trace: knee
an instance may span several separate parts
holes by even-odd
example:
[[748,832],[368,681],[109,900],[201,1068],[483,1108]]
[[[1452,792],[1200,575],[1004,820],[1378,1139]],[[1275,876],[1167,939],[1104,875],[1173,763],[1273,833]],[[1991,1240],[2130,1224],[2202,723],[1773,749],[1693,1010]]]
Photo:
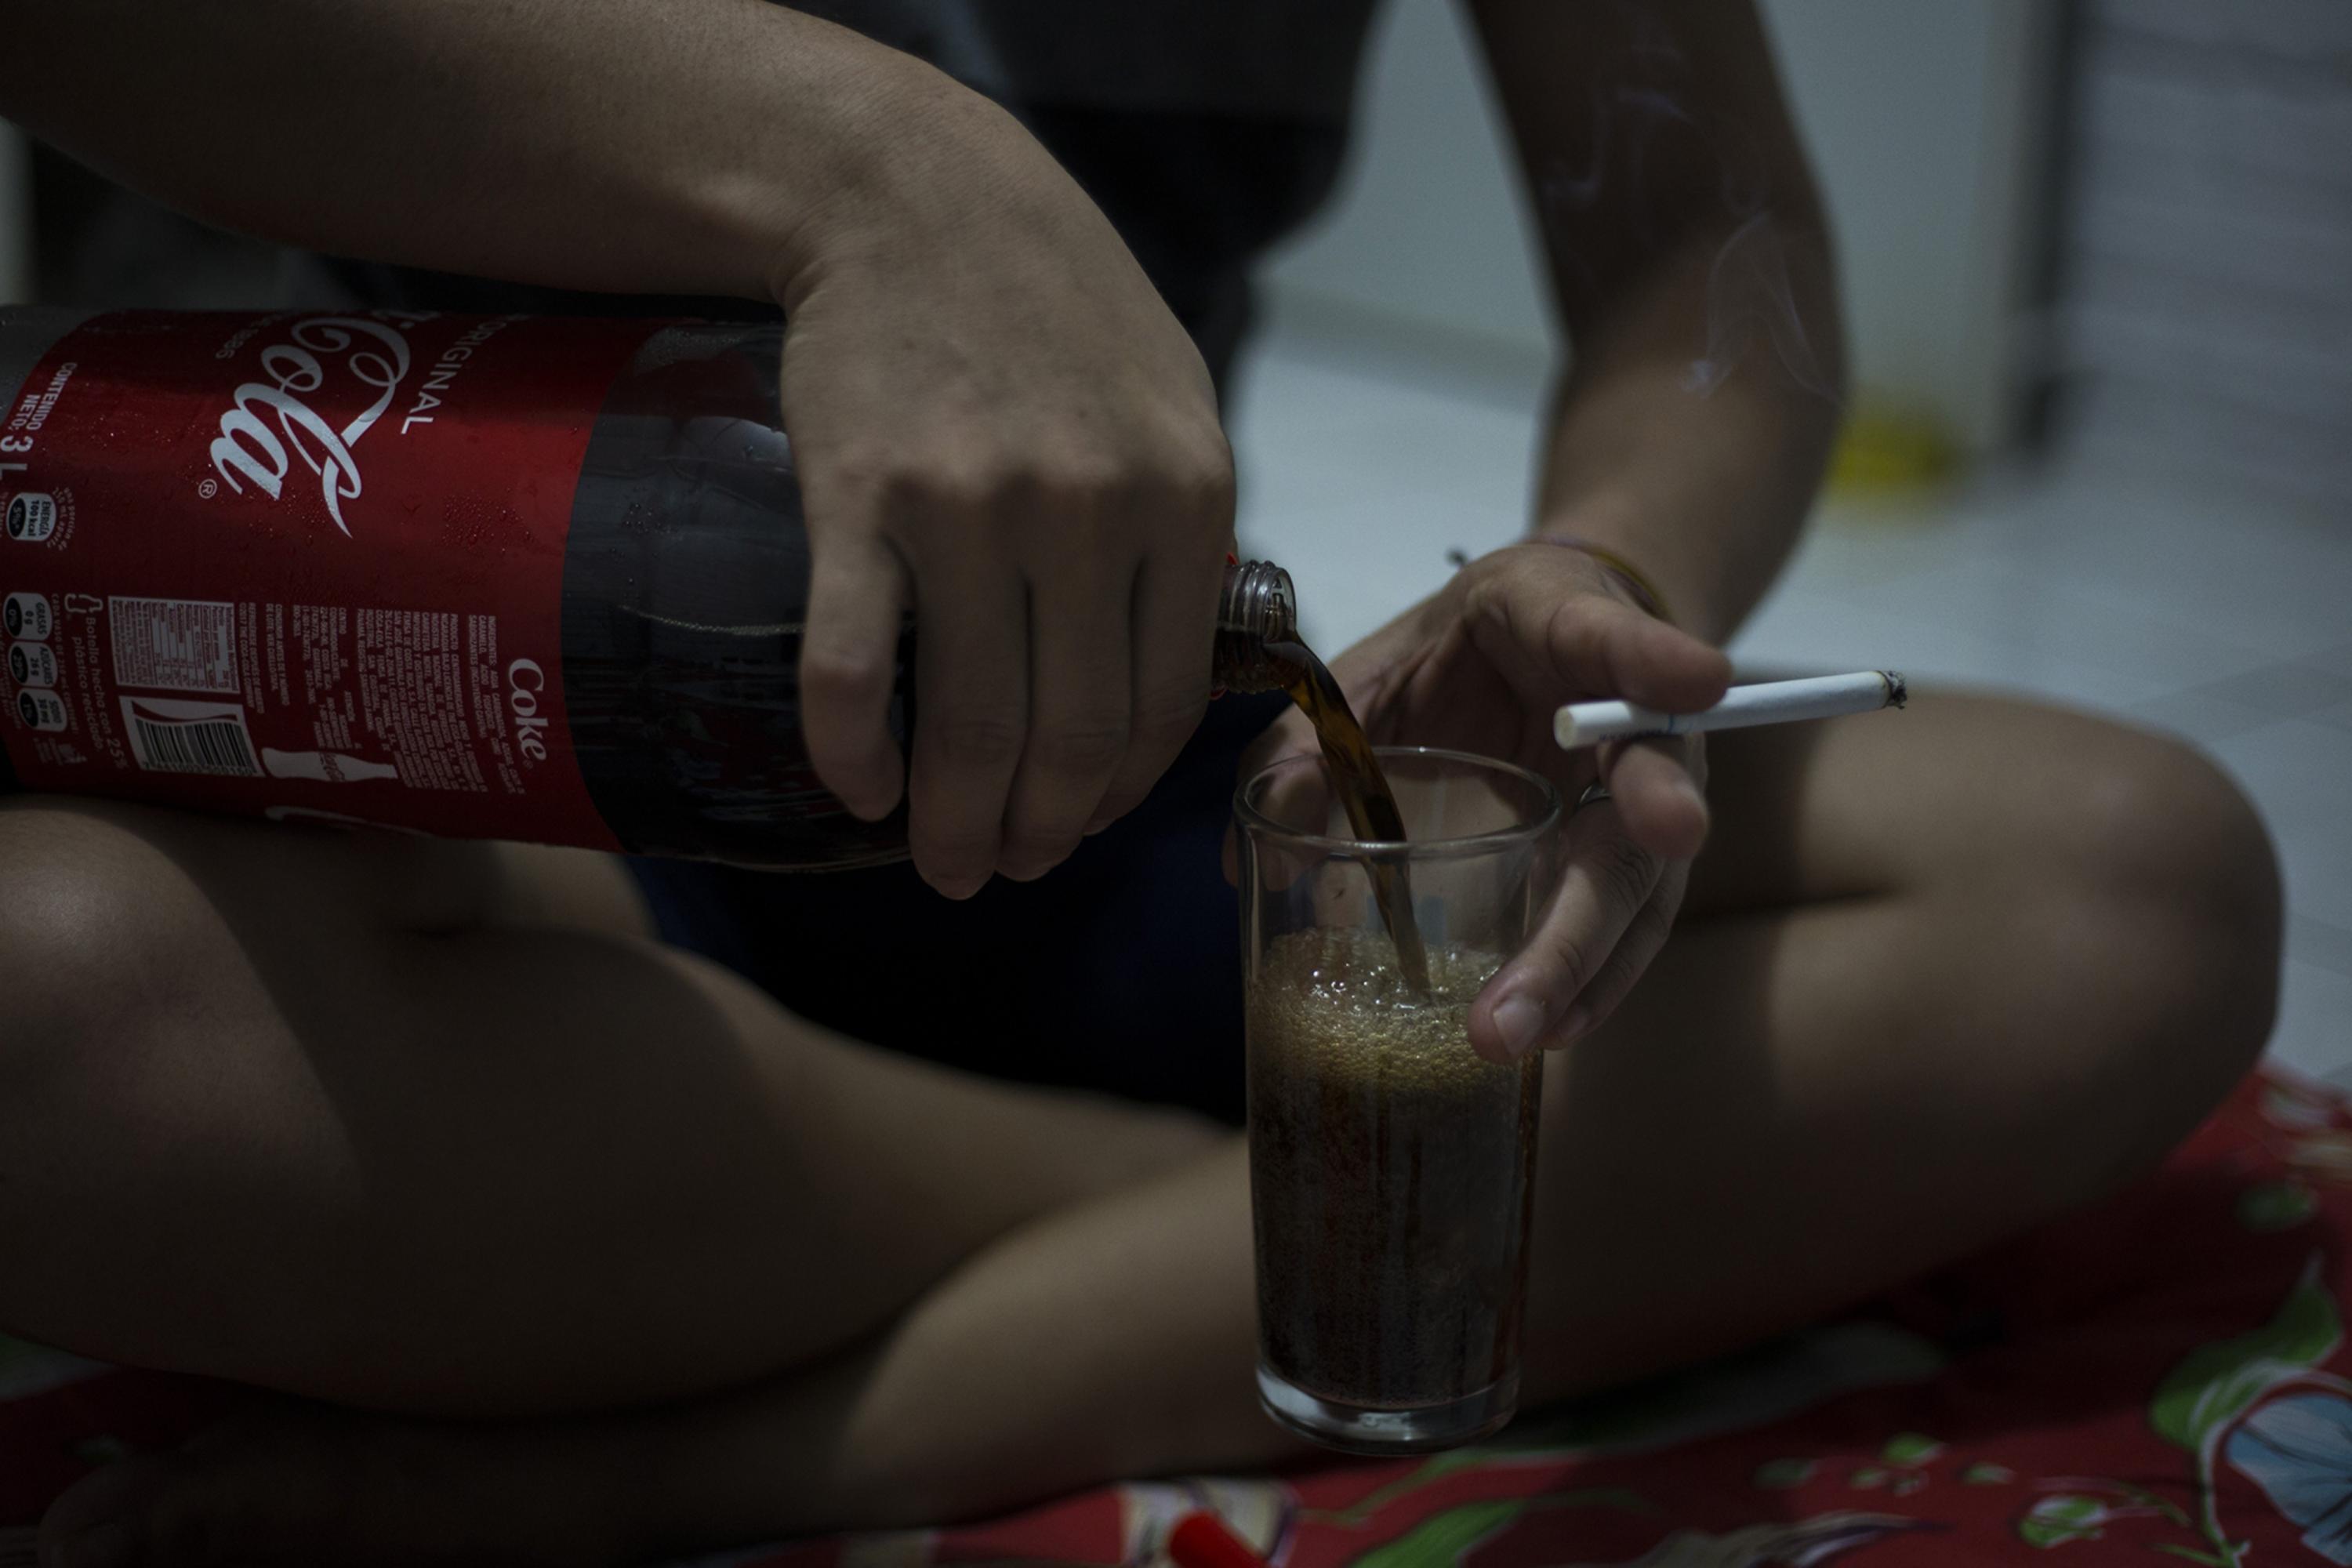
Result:
[[2123,1024],[2116,1062],[2123,1096],[2150,1109],[2152,1134],[2167,1144],[2200,1119],[2252,1064],[2266,1043],[2274,1019],[2280,975],[2283,910],[2279,870],[2270,838],[2250,801],[2219,768],[2193,749],[2170,740],[2101,724],[2086,726],[2063,799],[2052,803],[2030,847],[2027,869],[2064,908],[2086,997]]
[[2255,809],[2241,790],[2205,756],[2182,743],[2152,736],[2131,735],[2092,769],[2085,792],[2086,826],[2077,861],[2099,899],[2155,940],[2137,966],[2139,980],[2203,1022],[2221,1027],[2240,1043],[2248,1058],[2266,1040],[2276,1005],[2283,924],[2282,884],[2273,847]]
[[26,801],[0,811],[0,873],[8,892],[0,904],[0,1077],[11,1105],[35,1111],[65,1075],[101,1073],[142,1012],[171,1007],[202,962],[191,950],[194,930],[186,907],[194,891],[168,857],[100,809]]

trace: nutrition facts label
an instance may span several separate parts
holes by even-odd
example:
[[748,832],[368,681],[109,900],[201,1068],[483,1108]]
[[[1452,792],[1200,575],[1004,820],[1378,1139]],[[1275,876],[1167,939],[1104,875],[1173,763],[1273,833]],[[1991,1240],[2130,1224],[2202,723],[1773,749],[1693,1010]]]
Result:
[[0,747],[22,785],[299,820],[616,847],[572,753],[563,658],[563,573],[575,485],[598,408],[648,336],[645,322],[562,322],[383,311],[95,316],[64,332],[17,387],[0,393]]
[[221,602],[111,597],[109,605],[115,678],[121,686],[232,694],[240,689],[236,657],[236,605]]

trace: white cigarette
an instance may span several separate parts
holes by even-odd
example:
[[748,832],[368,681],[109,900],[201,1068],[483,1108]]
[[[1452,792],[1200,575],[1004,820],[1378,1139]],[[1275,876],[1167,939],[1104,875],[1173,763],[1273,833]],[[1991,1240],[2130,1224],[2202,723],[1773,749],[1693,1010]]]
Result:
[[1903,677],[1895,671],[1864,671],[1849,674],[1731,687],[1717,705],[1694,714],[1665,714],[1614,700],[1574,703],[1558,709],[1553,733],[1559,747],[1570,749],[1628,738],[1684,733],[1811,720],[1904,706],[1908,691]]

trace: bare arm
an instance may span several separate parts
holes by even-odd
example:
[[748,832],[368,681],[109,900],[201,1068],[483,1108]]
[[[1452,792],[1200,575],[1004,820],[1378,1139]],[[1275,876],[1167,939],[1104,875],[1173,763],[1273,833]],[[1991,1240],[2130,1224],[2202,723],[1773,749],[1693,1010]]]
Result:
[[1726,639],[1767,588],[1800,530],[1834,434],[1843,384],[1843,342],[1824,216],[1784,103],[1753,0],[1634,0],[1623,5],[1559,5],[1556,0],[1473,0],[1473,8],[1542,223],[1554,293],[1575,357],[1561,386],[1538,506],[1538,528],[1619,551],[1656,580],[1682,625],[1712,642]]
[[[1676,713],[1705,709],[1722,696],[1731,668],[1717,647],[1763,594],[1800,530],[1835,428],[1843,352],[1823,219],[1781,100],[1752,0],[1470,0],[1540,215],[1556,300],[1575,357],[1560,385],[1536,521],[1539,536],[1592,544],[1630,563],[1662,593],[1676,626],[1662,625],[1637,606],[1630,584],[1586,552],[1516,544],[1467,563],[1445,586],[1333,662],[1374,738],[1505,755],[1552,779],[1570,802],[1601,781],[1610,797],[1570,816],[1560,879],[1529,942],[1487,984],[1470,1016],[1472,1041],[1492,1058],[1573,1043],[1610,1017],[1666,942],[1709,822],[1703,739],[1648,740],[1570,754],[1551,742],[1557,705],[1604,695]],[[1258,749],[1259,761],[1314,743],[1287,720]]]
[[112,177],[218,225],[330,251],[549,284],[607,290],[689,291],[764,298],[800,221],[871,172],[894,97],[919,90],[927,68],[840,28],[757,0],[403,0],[402,4],[235,0],[196,5],[142,0],[0,1],[0,111]]

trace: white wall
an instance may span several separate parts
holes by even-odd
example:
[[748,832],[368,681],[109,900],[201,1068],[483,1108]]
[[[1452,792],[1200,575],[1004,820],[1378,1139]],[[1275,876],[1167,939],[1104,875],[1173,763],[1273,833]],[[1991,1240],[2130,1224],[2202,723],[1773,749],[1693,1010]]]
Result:
[[2051,129],[2042,122],[2058,12],[2047,0],[1954,0],[1890,5],[1882,0],[1766,0],[1765,8],[1803,135],[1827,193],[1836,226],[1859,384],[1920,401],[1941,415],[1966,445],[1985,449],[2006,438],[2015,375],[2032,367],[2038,321],[2018,315],[2048,159]]
[[29,171],[22,135],[5,121],[0,121],[0,304],[26,301],[31,289]]
[[[1859,384],[1934,409],[1970,446],[1999,444],[2020,340],[2011,317],[2042,131],[2032,120],[2055,11],[2047,0],[1766,0],[1765,9],[1800,121],[1836,217]],[[1465,24],[1453,0],[1389,0],[1367,80],[1357,159],[1335,216],[1276,261],[1268,291],[1276,325],[1333,332],[1383,320],[1422,343],[1450,336],[1459,348],[1524,364],[1550,352],[1531,231]]]
[[1488,105],[1481,66],[1454,0],[1385,0],[1360,93],[1352,162],[1332,214],[1276,260],[1265,276],[1277,321],[1286,311],[1321,318],[1321,307],[1360,308],[1412,327],[1464,334],[1506,355],[1549,356],[1547,319],[1536,280],[1537,246],[1515,180],[1507,137]]

